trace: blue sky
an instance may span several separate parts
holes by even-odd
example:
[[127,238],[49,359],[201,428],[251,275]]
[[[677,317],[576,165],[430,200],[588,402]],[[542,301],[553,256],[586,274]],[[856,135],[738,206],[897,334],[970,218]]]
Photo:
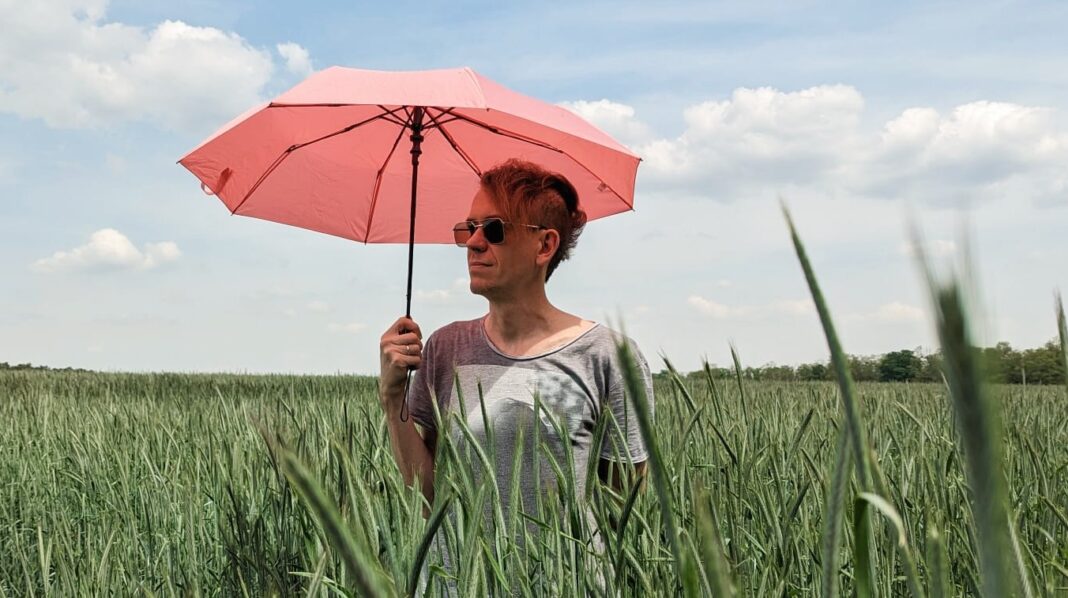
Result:
[[[726,364],[732,340],[748,364],[825,360],[826,348],[777,207],[780,196],[791,205],[849,352],[865,354],[934,344],[927,300],[906,241],[908,212],[924,230],[930,251],[942,262],[960,260],[967,237],[978,266],[982,340],[1032,347],[1055,336],[1051,293],[1068,284],[1068,73],[1068,7],[1056,2],[744,3],[392,3],[382,3],[108,2],[101,0],[29,3],[0,0],[4,31],[0,47],[0,361],[119,370],[338,372],[374,373],[378,334],[404,309],[404,247],[363,245],[230,214],[174,162],[213,130],[251,105],[280,93],[314,70],[334,65],[381,69],[472,68],[518,91],[571,108],[642,154],[635,212],[594,222],[549,285],[550,298],[563,308],[602,322],[621,317],[656,369],[661,350],[683,369],[696,369],[702,357]],[[484,313],[485,301],[467,294],[462,251],[449,247],[418,247],[414,314],[426,330]]]

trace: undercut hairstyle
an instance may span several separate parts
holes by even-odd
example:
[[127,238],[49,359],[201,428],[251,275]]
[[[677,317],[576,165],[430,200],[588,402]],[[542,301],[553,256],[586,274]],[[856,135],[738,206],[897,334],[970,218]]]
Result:
[[511,159],[484,173],[481,178],[481,185],[508,221],[540,226],[557,231],[560,238],[559,246],[549,262],[546,277],[547,281],[561,261],[569,258],[587,221],[586,213],[580,208],[577,191],[565,176],[549,171],[533,163],[517,159]]

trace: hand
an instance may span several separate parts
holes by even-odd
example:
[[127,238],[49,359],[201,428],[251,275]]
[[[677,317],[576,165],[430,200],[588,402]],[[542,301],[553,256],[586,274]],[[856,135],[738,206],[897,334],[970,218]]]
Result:
[[403,401],[404,387],[409,369],[418,369],[421,363],[422,335],[418,324],[406,317],[401,317],[384,332],[380,340],[380,359],[381,363],[380,380],[380,397],[383,402]]

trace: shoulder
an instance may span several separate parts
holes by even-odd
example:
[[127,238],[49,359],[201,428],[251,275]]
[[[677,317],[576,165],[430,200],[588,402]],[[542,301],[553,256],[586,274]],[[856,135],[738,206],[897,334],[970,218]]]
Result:
[[618,347],[625,344],[635,353],[640,353],[637,342],[632,338],[603,324],[595,323],[593,327],[583,336],[587,343],[600,349],[610,351],[616,353]]
[[585,333],[581,339],[581,346],[576,348],[606,367],[617,368],[620,364],[619,347],[626,345],[634,361],[641,367],[647,367],[645,358],[636,341],[632,338],[603,324],[595,323],[594,327]]
[[465,335],[478,331],[481,325],[482,317],[470,320],[455,321],[439,328],[432,333],[431,338],[446,338]]
[[432,333],[425,344],[428,348],[433,347],[435,351],[447,351],[458,346],[468,346],[482,338],[482,331],[481,327],[482,317],[471,320],[455,321],[439,328]]

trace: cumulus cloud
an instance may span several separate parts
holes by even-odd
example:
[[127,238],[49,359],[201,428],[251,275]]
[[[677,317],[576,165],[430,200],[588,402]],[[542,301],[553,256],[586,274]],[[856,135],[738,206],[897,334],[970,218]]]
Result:
[[796,316],[814,313],[814,306],[810,299],[788,300],[775,302],[763,305],[747,305],[731,306],[696,295],[691,295],[687,300],[688,304],[699,312],[715,319],[721,319],[777,315],[783,315]]
[[321,300],[312,300],[306,306],[309,311],[315,313],[328,313],[331,309],[330,305],[326,302]]
[[87,244],[65,251],[56,251],[52,256],[35,261],[29,266],[33,270],[46,273],[66,271],[103,269],[126,270],[147,270],[181,258],[181,253],[177,245],[173,242],[146,243],[140,251],[124,234],[114,229],[108,228],[93,232]]
[[415,289],[414,296],[417,301],[435,304],[445,304],[451,302],[459,297],[469,295],[469,286],[468,279],[464,278],[456,278],[450,288],[442,289]]
[[920,322],[925,319],[926,313],[923,309],[897,301],[878,306],[875,310],[865,313],[848,314],[843,318],[848,321],[858,321],[896,323],[903,323]]
[[739,88],[728,99],[704,101],[683,110],[685,129],[675,138],[655,138],[631,106],[607,101],[566,103],[569,108],[622,139],[632,140],[632,148],[645,159],[642,182],[650,187],[723,201],[805,191],[831,197],[861,197],[914,200],[942,206],[1007,198],[1027,200],[1038,206],[1068,206],[1068,128],[1062,116],[1052,109],[993,101],[978,101],[960,105],[944,114],[930,107],[910,107],[885,123],[864,123],[864,98],[858,90],[848,85],[824,85],[796,91],[782,91],[772,88]]
[[1017,195],[1029,197],[1039,203],[1068,199],[1068,190],[1061,166],[1068,157],[1068,128],[1061,126],[1052,110],[1001,102],[979,101],[957,107],[945,116],[930,108],[910,108],[885,125],[871,155],[866,161],[856,165],[857,189],[883,196],[907,195],[935,203],[974,201]]
[[[936,239],[924,242],[924,254],[931,258],[940,258],[949,257],[955,255],[957,247],[955,242],[947,240]],[[912,242],[906,241],[899,246],[899,253],[905,257],[914,258],[917,254],[916,248]]]
[[923,320],[925,316],[925,312],[920,308],[899,302],[893,302],[887,304],[881,305],[873,314],[876,319],[887,321],[919,321]]
[[635,118],[635,111],[633,107],[605,99],[593,101],[582,100],[569,102],[563,102],[559,104],[590,122],[610,135],[618,141],[630,147],[650,141],[653,137],[651,128]]
[[841,157],[852,150],[857,142],[856,130],[864,100],[856,89],[841,84],[786,93],[770,88],[736,89],[729,100],[703,102],[684,110],[685,131],[676,139],[657,139],[636,149],[648,161],[650,178],[655,184],[700,189],[716,198],[725,199],[738,193],[745,193],[755,186],[795,184],[817,181],[833,174],[840,167]]
[[687,303],[703,314],[716,318],[726,318],[736,311],[724,304],[707,299],[706,298],[694,295],[687,298]]
[[236,33],[169,20],[147,28],[105,21],[106,1],[75,0],[67,2],[4,2],[5,33],[0,38],[0,110],[28,118],[41,118],[52,127],[89,127],[129,120],[153,122],[168,128],[195,128],[216,125],[260,101],[262,89],[272,76],[273,64],[269,53],[254,47]]
[[278,44],[276,47],[277,51],[285,60],[287,70],[291,73],[303,77],[312,74],[313,68],[308,50],[296,43],[290,42]]
[[330,323],[327,327],[328,330],[333,333],[340,333],[357,334],[363,332],[367,327],[366,323],[356,322],[352,322],[350,323]]

